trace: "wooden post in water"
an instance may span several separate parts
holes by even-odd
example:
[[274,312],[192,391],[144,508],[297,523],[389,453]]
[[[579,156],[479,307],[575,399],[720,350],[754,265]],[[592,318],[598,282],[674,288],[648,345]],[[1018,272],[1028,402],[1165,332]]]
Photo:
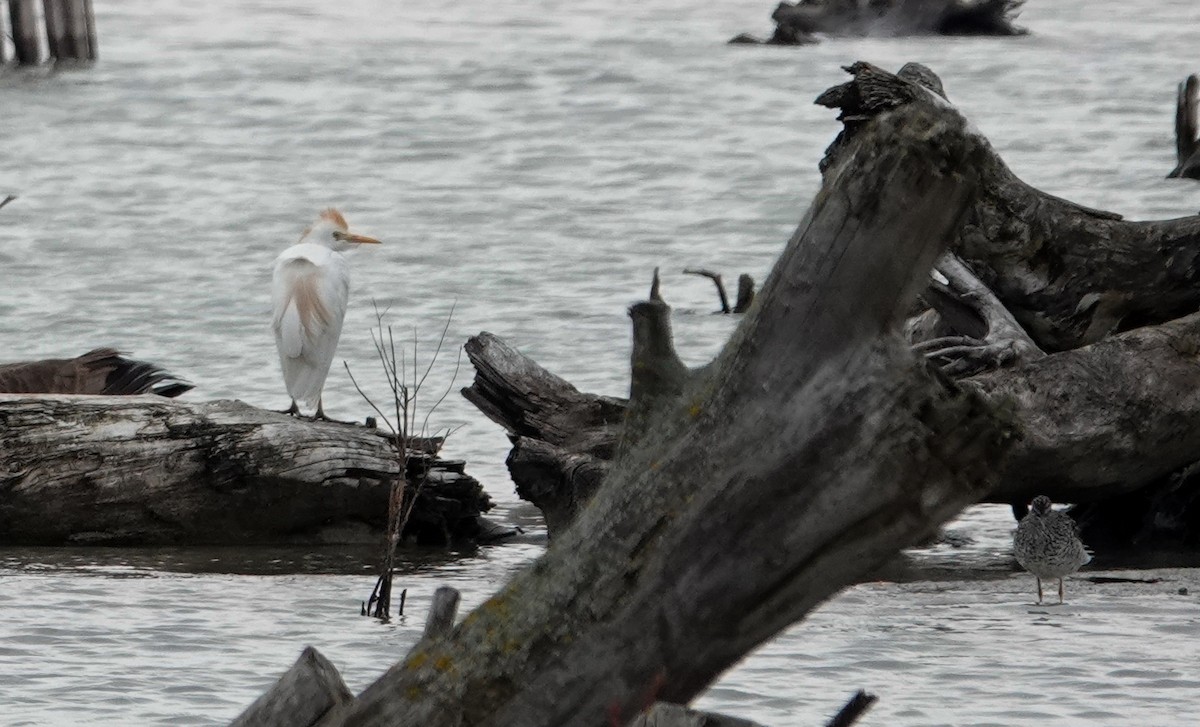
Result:
[[67,58],[75,60],[90,60],[94,58],[93,50],[91,44],[91,36],[94,25],[90,20],[91,12],[91,3],[86,0],[58,0],[63,3],[64,33],[63,51],[59,58]]
[[36,10],[36,0],[9,0],[9,6],[11,25],[16,59],[19,65],[36,65],[40,60],[39,25]]
[[65,42],[65,24],[63,4],[63,0],[43,0],[43,6],[48,47],[50,58],[55,59],[63,57]]
[[98,57],[98,49],[95,20],[93,4],[92,0],[83,0],[85,11],[85,18],[87,30],[88,52],[88,61],[95,61]]

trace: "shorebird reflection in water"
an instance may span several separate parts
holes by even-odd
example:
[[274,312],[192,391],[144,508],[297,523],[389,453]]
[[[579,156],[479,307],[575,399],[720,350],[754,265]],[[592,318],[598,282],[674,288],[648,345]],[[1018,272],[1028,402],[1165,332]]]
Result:
[[1014,554],[1020,565],[1037,578],[1038,604],[1043,602],[1042,579],[1058,579],[1059,604],[1064,602],[1064,591],[1063,578],[1076,571],[1093,558],[1078,536],[1074,521],[1064,512],[1052,510],[1052,501],[1047,496],[1038,496],[1032,501],[1030,512],[1020,520],[1014,535]]
[[378,244],[378,240],[349,232],[345,218],[335,209],[326,209],[303,234],[299,242],[283,251],[276,260],[273,277],[273,328],[286,387],[292,401],[287,413],[299,415],[298,401],[316,409],[315,418],[325,419],[321,397],[323,388],[339,339],[349,296],[349,267],[342,253],[363,243]]

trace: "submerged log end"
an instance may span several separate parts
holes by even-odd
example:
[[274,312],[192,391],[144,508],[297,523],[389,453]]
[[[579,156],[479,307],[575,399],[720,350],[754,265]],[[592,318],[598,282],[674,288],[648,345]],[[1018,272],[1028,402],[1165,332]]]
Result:
[[857,721],[879,698],[874,695],[859,689],[825,727],[849,727]]
[[256,727],[268,725],[295,725],[299,727],[307,727],[314,724],[336,705],[351,701],[353,697],[337,669],[329,660],[312,647],[306,647],[297,661],[266,693],[261,696],[231,723],[230,727]]
[[460,592],[452,587],[442,586],[436,590],[431,605],[424,632],[424,638],[436,638],[449,633],[453,626],[460,600]]

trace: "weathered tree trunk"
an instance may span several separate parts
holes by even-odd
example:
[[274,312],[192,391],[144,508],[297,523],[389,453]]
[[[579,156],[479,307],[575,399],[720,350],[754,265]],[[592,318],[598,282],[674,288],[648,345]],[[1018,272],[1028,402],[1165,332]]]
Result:
[[1000,406],[1008,403],[1022,439],[1013,447],[997,484],[986,499],[997,502],[1024,502],[1041,493],[1055,500],[1075,503],[1101,500],[1142,488],[1200,458],[1200,342],[1200,314],[1167,323],[1131,331],[1083,348],[1053,355],[1019,366],[978,375],[961,382]]
[[738,659],[903,547],[919,540],[987,489],[987,474],[1011,440],[985,404],[930,373],[895,332],[973,191],[971,171],[978,146],[958,118],[915,111],[895,114],[823,188],[731,341],[711,365],[696,371],[681,370],[669,339],[669,307],[651,300],[633,307],[634,341],[631,408],[611,472],[573,525],[557,534],[544,555],[445,637],[425,640],[354,701],[345,725],[623,725],[655,700],[685,704]]
[[[1089,541],[1098,542],[1098,535],[1130,534],[1120,545],[1148,545],[1164,539],[1167,543],[1196,542],[1200,515],[1200,485],[1194,477],[1175,474],[1200,458],[1200,404],[1194,395],[1198,349],[1195,317],[1172,320],[1200,308],[1200,216],[1149,222],[1126,222],[1118,215],[1086,208],[1036,190],[1017,179],[994,151],[986,153],[978,196],[953,246],[976,290],[968,295],[945,291],[980,314],[1005,308],[1012,320],[991,316],[982,342],[965,346],[967,359],[1015,346],[1020,352],[1000,363],[1024,363],[1006,371],[980,376],[967,382],[993,399],[1011,399],[1024,434],[991,498],[1021,502],[1039,491],[1070,502],[1100,501],[1120,495],[1119,506],[1094,505],[1079,516]],[[836,163],[844,144],[873,127],[875,116],[905,105],[941,106],[941,99],[916,91],[912,81],[945,97],[934,73],[915,64],[906,65],[920,72],[904,80],[861,62],[848,68],[854,79],[823,94],[817,102],[841,109],[846,128],[828,151],[824,165]],[[942,316],[956,334],[976,335]],[[1187,87],[1181,89],[1181,116],[1188,102]],[[932,293],[929,299],[943,315],[947,310]],[[1040,359],[1039,347],[1049,352],[1066,352]],[[1114,331],[1128,333],[1107,340]]]
[[[398,473],[398,461],[389,437],[372,429],[293,418],[233,401],[190,404],[155,396],[128,397],[0,394],[0,544],[190,544],[363,542],[377,538],[386,518],[389,483]],[[434,459],[428,441],[425,452],[411,455],[408,479],[418,502],[406,533],[421,542],[438,543],[474,537],[479,531],[479,515],[492,505],[478,482],[463,473],[463,463]]]

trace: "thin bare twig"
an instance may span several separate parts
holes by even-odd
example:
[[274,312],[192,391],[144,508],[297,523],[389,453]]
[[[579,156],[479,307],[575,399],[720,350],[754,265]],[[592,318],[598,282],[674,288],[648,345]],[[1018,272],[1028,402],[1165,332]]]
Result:
[[[375,328],[371,332],[372,341],[392,398],[393,418],[389,418],[362,388],[351,372],[348,364],[344,364],[357,391],[389,428],[395,442],[399,472],[391,487],[388,500],[388,517],[382,568],[374,589],[363,609],[364,613],[385,620],[389,619],[396,548],[427,480],[428,466],[423,454],[419,472],[413,472],[415,481],[410,496],[406,496],[409,484],[410,456],[415,441],[419,394],[443,349],[451,322],[454,308],[450,310],[431,360],[422,375],[419,371],[419,342],[415,328],[413,333],[411,372],[413,384],[408,385],[409,365],[404,346],[397,346],[393,327],[385,323],[386,310],[382,312],[373,301],[376,318]],[[448,388],[434,403],[422,420],[420,433],[423,437],[428,429],[430,417],[453,388],[453,379]],[[453,373],[456,379],[461,362],[461,351]],[[401,598],[401,615],[403,607],[403,592]]]
[[347,362],[343,359],[343,364],[356,390],[378,415],[394,434],[395,429],[387,418],[383,413],[362,389],[356,380]]

